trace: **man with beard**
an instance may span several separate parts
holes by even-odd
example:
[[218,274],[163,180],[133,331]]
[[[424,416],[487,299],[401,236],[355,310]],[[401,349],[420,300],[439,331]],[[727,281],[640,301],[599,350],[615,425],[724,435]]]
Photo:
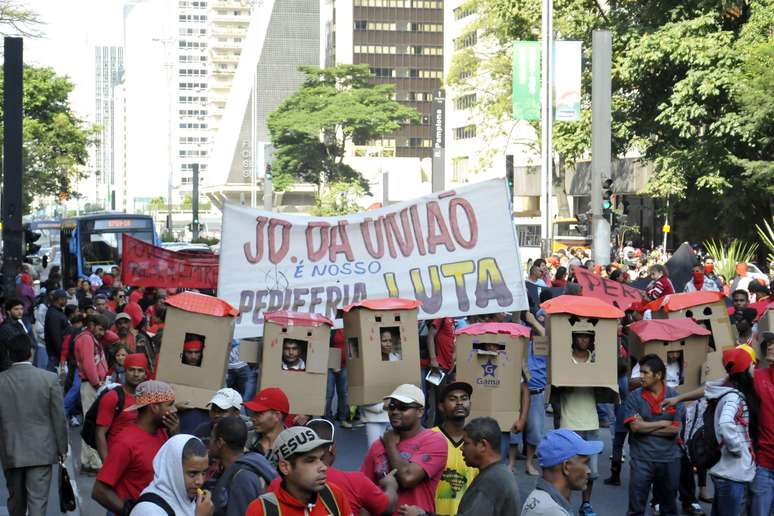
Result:
[[95,436],[97,448],[96,448],[103,462],[107,456],[110,443],[125,427],[135,422],[137,418],[137,411],[124,411],[124,408],[135,404],[135,388],[147,378],[147,360],[144,354],[131,354],[126,357],[124,364],[125,370],[125,383],[119,388],[124,392],[122,397],[118,388],[111,390],[99,399],[99,406],[97,415]]
[[431,429],[443,435],[447,443],[447,461],[438,486],[435,497],[435,515],[453,515],[457,514],[460,502],[466,490],[478,473],[477,468],[468,466],[465,462],[462,452],[465,422],[470,413],[471,405],[472,386],[465,382],[451,382],[442,388],[438,404],[442,420],[441,425]]
[[421,421],[424,413],[425,397],[421,389],[415,385],[405,384],[399,386],[386,398],[388,414],[392,430],[385,432],[381,439],[374,442],[367,453],[360,470],[375,483],[395,469],[399,486],[398,495],[398,506],[406,505],[415,506],[427,512],[434,512],[436,491],[447,462],[448,445],[442,434],[422,428]]

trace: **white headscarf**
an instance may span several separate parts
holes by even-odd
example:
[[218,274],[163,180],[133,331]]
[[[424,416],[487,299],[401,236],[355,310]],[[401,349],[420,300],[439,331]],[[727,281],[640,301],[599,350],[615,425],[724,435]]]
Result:
[[[198,438],[187,434],[181,434],[172,437],[160,448],[153,460],[154,479],[141,493],[155,493],[167,502],[177,516],[194,516],[196,507],[196,500],[191,500],[186,492],[182,460],[183,449],[189,440]],[[132,510],[132,515],[138,516],[156,514],[166,514],[160,507],[143,501]]]

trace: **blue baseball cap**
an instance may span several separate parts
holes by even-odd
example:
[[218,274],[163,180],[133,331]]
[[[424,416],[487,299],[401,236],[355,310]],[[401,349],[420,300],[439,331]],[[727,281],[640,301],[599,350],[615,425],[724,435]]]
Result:
[[567,429],[557,429],[549,432],[542,440],[537,448],[537,456],[540,467],[553,467],[577,455],[586,456],[598,454],[602,452],[604,446],[602,441],[586,441],[576,433]]

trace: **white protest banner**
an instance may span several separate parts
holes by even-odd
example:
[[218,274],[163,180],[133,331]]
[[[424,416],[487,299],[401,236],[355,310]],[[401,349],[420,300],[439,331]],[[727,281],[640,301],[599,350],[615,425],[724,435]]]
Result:
[[262,211],[230,203],[224,206],[218,288],[218,296],[239,308],[235,338],[262,336],[263,313],[279,310],[319,313],[334,320],[338,308],[366,298],[400,297],[417,299],[421,302],[420,319],[464,316],[476,314],[525,310],[528,306],[520,263],[519,250],[510,210],[509,193],[504,179],[495,179],[393,205],[373,211],[337,217],[310,217]]

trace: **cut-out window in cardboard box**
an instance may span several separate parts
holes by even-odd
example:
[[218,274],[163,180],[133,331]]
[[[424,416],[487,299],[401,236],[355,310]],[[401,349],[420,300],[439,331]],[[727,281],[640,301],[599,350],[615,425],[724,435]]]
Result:
[[[177,404],[192,408],[205,408],[215,392],[223,386],[233,334],[235,317],[239,312],[225,301],[214,297],[192,292],[183,292],[166,299],[167,308],[165,328],[163,334],[157,374],[157,378],[172,385],[175,391]],[[192,352],[197,347],[200,351]]]
[[664,319],[644,320],[633,323],[628,327],[629,337],[629,353],[634,359],[639,359],[648,354],[657,354],[667,366],[667,377],[671,380],[677,379],[676,391],[683,393],[693,390],[702,384],[702,372],[709,350],[709,339],[711,332],[704,326],[688,318],[678,318],[674,319]]
[[521,325],[510,323],[478,323],[462,328],[456,332],[455,343],[457,358],[457,380],[467,382],[473,386],[471,410],[470,418],[486,416],[495,418],[502,428],[509,428],[518,417],[520,410],[520,388],[523,366],[526,359],[530,330]]
[[545,302],[542,306],[548,316],[547,329],[549,346],[536,345],[533,351],[537,354],[549,354],[549,383],[555,387],[593,387],[618,392],[617,373],[618,347],[618,319],[625,314],[616,307],[594,298],[579,296],[562,295]]
[[[368,299],[356,304],[350,305],[339,311],[339,317],[343,319],[345,338],[349,360],[347,364],[349,389],[349,403],[356,405],[367,405],[380,402],[399,385],[406,383],[417,385],[420,380],[419,351],[417,324],[417,310],[421,305],[418,301],[398,298]],[[391,341],[387,339],[388,333]]]
[[664,297],[658,307],[652,313],[653,319],[679,319],[687,317],[704,326],[712,332],[709,338],[709,345],[710,349],[719,351],[725,348],[735,345],[734,331],[731,325],[727,309],[724,302],[722,293],[701,291],[697,292],[673,294]]
[[269,387],[280,387],[288,397],[292,414],[323,415],[325,407],[325,395],[327,383],[327,371],[330,359],[329,353],[332,321],[324,316],[316,314],[279,311],[264,314],[263,355],[261,364],[261,389]]

